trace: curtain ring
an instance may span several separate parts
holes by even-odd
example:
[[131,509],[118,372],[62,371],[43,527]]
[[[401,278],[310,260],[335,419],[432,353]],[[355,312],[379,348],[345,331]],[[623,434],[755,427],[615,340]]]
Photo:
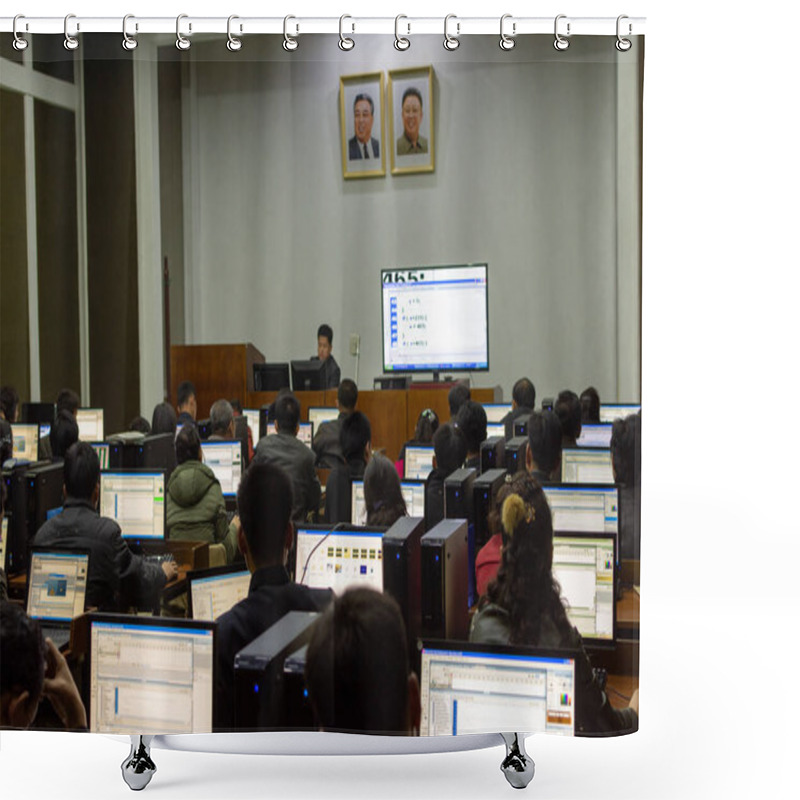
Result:
[[[15,50],[22,51],[26,49],[29,43],[25,38],[21,36],[17,29],[18,20],[25,19],[24,15],[18,14],[13,18],[13,41],[12,43]],[[26,24],[26,31],[27,29],[27,22]]]
[[458,37],[460,33],[460,22],[456,21],[456,35],[452,36],[448,31],[448,22],[452,19],[457,19],[456,14],[449,14],[445,17],[444,24],[444,38],[443,45],[445,49],[451,52],[457,50],[460,44]]
[[[227,34],[228,40],[226,44],[227,49],[232,52],[239,51],[242,47],[242,40],[232,35],[231,24],[233,20],[239,19],[239,17],[235,15],[231,15],[228,19],[227,26]],[[241,31],[241,25],[240,27],[240,33]]]
[[[130,19],[135,19],[134,15],[128,14],[124,16],[122,24],[122,33],[123,37],[122,46],[124,50],[131,51],[137,47],[138,43],[135,36],[130,36],[127,32],[127,21]],[[138,32],[138,24],[136,24],[135,28]]]
[[[190,40],[181,33],[180,26],[181,20],[189,18],[187,14],[179,14],[176,20],[176,48],[182,51],[188,50],[190,46]],[[191,32],[191,23],[189,26]]]
[[[349,51],[353,49],[355,44],[354,39],[344,36],[343,29],[343,24],[346,19],[352,19],[351,15],[345,14],[340,17],[339,24],[339,33],[340,39],[338,43],[339,48],[343,51]],[[352,31],[354,32],[355,28],[355,24],[353,22]]]
[[[284,19],[283,32],[284,35],[283,48],[287,51],[291,52],[297,49],[299,43],[298,43],[297,38],[290,36],[287,28],[289,20],[294,20],[297,18],[291,15],[287,15]],[[296,25],[296,32],[299,32],[299,25]]]
[[[407,16],[401,14],[396,17],[395,22],[395,38],[394,47],[399,51],[406,51],[410,46],[410,39],[399,36],[399,21],[402,19],[407,19]],[[407,24],[408,29],[408,33],[410,33],[410,24]]]
[[[569,40],[560,35],[558,30],[559,20],[568,18],[564,14],[560,14],[555,17],[554,28],[554,33],[555,37],[554,44],[555,49],[559,51],[565,51],[569,46]],[[567,36],[571,35],[570,24],[567,21]]]
[[516,23],[512,21],[512,31],[511,36],[505,33],[504,28],[505,20],[512,19],[512,14],[503,14],[500,20],[500,38],[499,45],[502,50],[509,51],[515,47]]
[[[79,45],[78,39],[69,34],[68,28],[69,20],[77,18],[75,14],[66,14],[64,22],[64,48],[70,51],[74,51]],[[76,25],[76,30],[79,31],[79,24]]]
[[[626,52],[631,49],[632,43],[630,39],[624,38],[621,35],[621,21],[625,19],[629,19],[629,17],[625,15],[620,15],[617,19],[616,31],[617,39],[615,46],[618,51],[622,52]],[[628,24],[628,35],[631,35],[632,29],[630,22]]]

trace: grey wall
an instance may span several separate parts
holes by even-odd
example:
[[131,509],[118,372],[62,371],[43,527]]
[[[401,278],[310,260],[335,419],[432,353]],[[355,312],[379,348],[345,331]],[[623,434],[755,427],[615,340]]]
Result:
[[[534,380],[539,396],[595,384],[603,399],[640,399],[640,209],[641,51],[618,54],[610,38],[576,38],[567,54],[554,51],[551,37],[524,37],[510,54],[499,50],[496,37],[468,37],[456,53],[445,53],[439,37],[417,37],[408,53],[396,53],[390,37],[360,37],[352,53],[339,53],[335,37],[309,36],[292,55],[281,50],[279,37],[248,37],[241,52],[230,55],[219,42],[193,44],[184,80],[182,111],[186,342],[199,343],[252,341],[273,361],[306,356],[314,351],[316,326],[325,320],[335,328],[334,350],[345,376],[355,374],[355,359],[347,354],[347,334],[359,332],[363,346],[358,381],[366,387],[381,370],[380,268],[485,261],[489,262],[490,373],[472,375],[476,385],[502,384],[508,398],[513,380],[525,373]],[[345,181],[342,176],[338,96],[340,76],[429,64],[434,68],[436,167],[432,174],[390,176],[378,178]]]

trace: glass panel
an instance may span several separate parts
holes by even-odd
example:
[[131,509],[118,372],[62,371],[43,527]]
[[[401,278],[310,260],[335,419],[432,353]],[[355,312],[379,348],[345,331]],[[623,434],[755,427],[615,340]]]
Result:
[[33,69],[55,78],[69,82],[74,83],[74,65],[75,51],[69,51],[64,48],[64,34],[52,35],[39,34],[29,38],[32,42]]

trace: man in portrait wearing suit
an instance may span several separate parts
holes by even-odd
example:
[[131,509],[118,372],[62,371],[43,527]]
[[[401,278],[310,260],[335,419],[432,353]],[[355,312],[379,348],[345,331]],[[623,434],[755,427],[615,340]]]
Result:
[[380,159],[380,144],[378,139],[371,136],[374,119],[374,104],[372,98],[367,93],[359,93],[354,100],[354,107],[355,136],[349,140],[349,160],[368,159]]
[[408,87],[402,95],[401,110],[404,129],[403,133],[398,139],[396,145],[396,152],[398,156],[428,153],[428,140],[419,135],[423,116],[422,103],[422,95],[416,87]]

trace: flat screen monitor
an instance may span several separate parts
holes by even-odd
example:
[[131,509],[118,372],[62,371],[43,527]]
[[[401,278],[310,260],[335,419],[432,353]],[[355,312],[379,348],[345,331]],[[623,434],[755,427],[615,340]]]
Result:
[[40,441],[49,435],[51,430],[51,423],[39,423],[39,437]]
[[637,413],[641,411],[641,404],[617,403],[619,404],[601,404],[599,415],[599,419],[601,423],[613,423],[616,419],[620,419]]
[[190,604],[190,618],[204,620],[214,621],[248,595],[251,577],[250,571],[241,567],[225,566],[203,570],[188,572]]
[[104,418],[103,409],[79,408],[76,412],[76,421],[78,425],[79,435],[79,440],[87,442],[95,442],[104,440]]
[[90,442],[91,446],[98,457],[101,470],[107,470],[109,467],[109,462],[110,444],[106,442]]
[[615,605],[615,538],[614,534],[554,533],[552,571],[561,588],[561,597],[571,624],[576,627],[587,644],[611,645],[614,641]]
[[565,483],[590,484],[614,484],[614,478],[610,450],[598,448],[563,448],[562,453],[562,463],[561,480]]
[[13,458],[23,461],[36,462],[38,455],[39,429],[39,424],[15,424],[11,426],[13,445]]
[[312,447],[313,436],[315,428],[313,422],[300,422],[297,435],[298,439],[310,448]]
[[294,392],[303,391],[324,390],[326,387],[324,373],[324,366],[325,362],[317,359],[309,360],[294,360],[291,362],[292,384],[292,389]]
[[89,552],[73,552],[39,549],[34,549],[31,553],[29,573],[27,604],[27,612],[29,616],[43,621],[64,622],[69,621],[84,612],[88,574]]
[[364,484],[363,480],[353,480],[351,484],[351,524],[362,526],[366,524],[367,515],[364,492]]
[[260,437],[260,413],[258,409],[243,409],[242,413],[246,417],[248,426],[249,426],[254,443],[257,443]]
[[500,423],[508,413],[510,413],[512,409],[512,405],[503,403],[485,403],[481,405],[486,413],[488,423]]
[[618,486],[562,484],[551,484],[542,486],[551,510],[554,532],[568,531],[609,533],[618,534]]
[[261,363],[253,365],[254,379],[254,386],[256,391],[279,391],[285,388],[290,388],[289,373],[289,364],[285,362],[279,363]]
[[455,266],[423,267],[415,269],[386,269],[381,271],[382,293],[383,369],[386,373],[454,370],[463,371],[486,371],[489,366],[487,263]]
[[0,569],[6,570],[5,555],[7,551],[8,535],[8,518],[5,516],[0,524]]
[[487,422],[486,431],[487,429],[487,438],[496,437],[505,437],[505,424],[499,423]]
[[608,423],[595,424],[587,423],[583,423],[581,429],[581,433],[576,443],[579,447],[596,448],[610,448],[612,430],[612,424]]
[[[401,492],[406,505],[407,517],[424,517],[425,491],[425,486],[423,482],[411,481],[401,481]],[[366,525],[367,516],[364,493],[364,480],[353,480],[351,486],[351,524],[361,526]]]
[[439,736],[486,733],[502,730],[557,734],[571,736],[575,734],[575,654],[570,652],[425,640],[422,644],[421,659],[421,736]]
[[348,588],[354,586],[373,588],[378,591],[383,591],[383,574],[382,547],[383,529],[360,528],[356,526],[334,530],[329,527],[298,527],[296,549],[296,568],[295,575],[297,582],[315,588],[330,588],[337,594],[341,594]]
[[112,471],[101,473],[100,488],[100,514],[113,519],[120,525],[123,537],[136,540],[165,539],[165,475],[163,471],[144,472],[132,471]]
[[98,614],[90,620],[89,675],[89,728],[91,732],[129,735],[133,731],[147,731],[153,734],[212,733],[214,641],[214,623],[182,619]]
[[308,407],[308,419],[314,426],[314,431],[317,432],[321,424],[328,421],[332,421],[338,419],[339,413],[338,408],[322,407]]
[[213,471],[215,476],[219,481],[224,497],[234,497],[237,493],[243,470],[243,449],[241,440],[227,440],[225,441],[203,441],[202,446],[203,461]]
[[414,445],[406,447],[404,462],[404,476],[405,480],[424,481],[433,469],[434,446],[420,446]]

